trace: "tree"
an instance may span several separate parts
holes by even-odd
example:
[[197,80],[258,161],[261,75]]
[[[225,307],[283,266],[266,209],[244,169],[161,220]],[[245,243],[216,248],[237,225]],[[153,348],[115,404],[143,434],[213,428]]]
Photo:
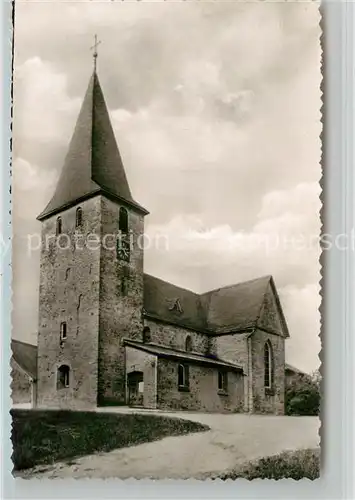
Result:
[[318,370],[310,375],[306,374],[297,374],[290,380],[286,382],[285,400],[286,412],[287,415],[318,415],[320,406],[320,387],[321,377]]

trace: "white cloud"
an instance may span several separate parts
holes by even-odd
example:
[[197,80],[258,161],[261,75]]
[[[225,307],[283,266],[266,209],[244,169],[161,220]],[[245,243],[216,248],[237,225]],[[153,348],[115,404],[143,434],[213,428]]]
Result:
[[31,164],[25,159],[18,157],[14,159],[12,167],[13,184],[15,192],[18,190],[21,191],[30,191],[32,195],[33,191],[40,193],[49,189],[53,188],[57,176],[55,172],[48,170],[40,169],[38,166]]
[[[182,266],[186,265],[187,255],[195,257],[194,262],[198,261],[200,266],[204,263],[220,264],[222,273],[211,277],[211,288],[222,284],[226,279],[230,282],[270,273],[280,276],[281,283],[307,283],[318,279],[320,247],[317,241],[319,230],[319,207],[315,208],[318,190],[312,185],[297,185],[295,188],[268,194],[264,196],[261,210],[253,227],[248,231],[234,231],[229,224],[225,224],[211,227],[208,219],[195,214],[175,216],[165,225],[148,224],[147,232],[153,242],[155,234],[166,235],[169,242],[169,251],[166,260],[173,259],[176,266],[176,255]],[[299,196],[302,192],[311,193],[315,196]],[[154,260],[154,251],[150,250],[150,259]],[[189,280],[189,275],[185,275],[185,280]],[[298,277],[293,274],[297,271]],[[156,259],[161,262],[163,258]]]
[[[319,197],[321,193],[320,183],[314,182],[312,183],[304,183],[298,184],[291,190],[279,190],[268,193],[263,197],[261,209],[258,216],[260,219],[273,218],[282,215],[286,212],[295,214],[300,213],[308,217],[311,213],[311,220],[317,221],[319,227],[319,219],[318,215],[321,207],[321,203]],[[305,204],[306,204],[308,213],[305,213]]]
[[[39,230],[35,218],[49,199],[71,135],[92,67],[91,53],[92,33],[97,32],[101,41],[98,64],[100,78],[133,195],[151,213],[146,219],[148,235],[165,234],[169,236],[170,252],[147,250],[145,262],[146,270],[178,284],[201,291],[265,274],[273,274],[281,291],[293,339],[301,338],[297,326],[297,303],[302,304],[302,330],[312,336],[309,358],[303,366],[301,343],[292,340],[290,354],[302,367],[314,363],[317,339],[316,284],[319,279],[319,247],[301,248],[289,244],[291,237],[308,236],[319,233],[320,123],[320,73],[319,14],[317,5],[293,2],[208,3],[198,2],[86,2],[73,4],[65,2],[20,2],[16,6],[14,141],[14,233],[20,237],[14,244],[14,306],[17,337],[25,336],[36,329],[37,313],[38,256],[27,259],[20,241],[26,233]],[[283,239],[275,248],[270,248],[275,238]]]
[[20,233],[20,227],[17,222],[17,217],[30,221],[34,221],[37,216],[43,209],[48,200],[48,193],[54,190],[56,179],[57,181],[57,173],[52,170],[44,170],[22,158],[16,157],[13,161],[12,168],[13,190],[13,195],[14,217],[16,217],[16,233]]
[[[288,350],[291,360],[298,366],[311,371],[316,366],[319,349],[319,317],[318,308],[320,303],[318,282],[320,278],[320,249],[315,237],[318,233],[319,188],[313,184],[303,184],[287,190],[268,193],[264,196],[261,209],[254,227],[248,232],[235,231],[227,224],[209,227],[208,222],[197,215],[176,216],[167,225],[148,225],[147,230],[152,247],[146,250],[146,268],[148,272],[199,292],[269,274],[273,275],[280,290],[280,294],[291,335]],[[155,238],[160,242],[164,236],[169,245],[154,247]],[[302,352],[302,346],[307,345],[307,356]]]
[[51,141],[67,143],[72,131],[73,123],[79,110],[82,99],[78,98],[70,99],[67,93],[67,76],[55,70],[54,65],[41,60],[38,56],[27,60],[22,64],[16,67],[14,75],[14,115],[15,149],[17,135],[23,136],[33,140]]

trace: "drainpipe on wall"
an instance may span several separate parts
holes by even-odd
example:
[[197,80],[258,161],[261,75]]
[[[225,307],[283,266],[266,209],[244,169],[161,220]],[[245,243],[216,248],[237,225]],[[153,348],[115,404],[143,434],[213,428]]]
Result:
[[126,347],[123,343],[124,347],[124,358],[123,356],[124,362],[124,405],[129,406],[129,396],[127,374],[127,345]]
[[157,371],[158,362],[158,358],[156,355],[155,360],[155,409],[157,409],[158,405],[158,388]]
[[247,339],[248,357],[248,411],[249,413],[253,413],[253,382],[252,359],[251,338],[252,334],[254,333],[255,329],[248,335]]

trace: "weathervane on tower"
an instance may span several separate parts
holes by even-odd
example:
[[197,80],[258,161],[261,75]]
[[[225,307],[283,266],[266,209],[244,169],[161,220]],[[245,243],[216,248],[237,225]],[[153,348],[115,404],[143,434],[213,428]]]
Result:
[[94,71],[96,71],[96,67],[98,54],[97,49],[98,45],[102,42],[100,41],[98,41],[97,36],[95,33],[94,38],[95,42],[93,46],[89,49],[92,50],[94,50],[93,54],[94,62]]

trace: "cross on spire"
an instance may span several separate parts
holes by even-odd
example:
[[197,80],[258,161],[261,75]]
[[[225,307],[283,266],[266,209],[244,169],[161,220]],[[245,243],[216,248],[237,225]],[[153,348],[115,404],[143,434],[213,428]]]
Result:
[[96,64],[98,55],[97,48],[101,41],[98,41],[96,33],[94,37],[95,42],[94,45],[89,49],[95,51],[93,52],[94,64],[94,69],[96,72]]

